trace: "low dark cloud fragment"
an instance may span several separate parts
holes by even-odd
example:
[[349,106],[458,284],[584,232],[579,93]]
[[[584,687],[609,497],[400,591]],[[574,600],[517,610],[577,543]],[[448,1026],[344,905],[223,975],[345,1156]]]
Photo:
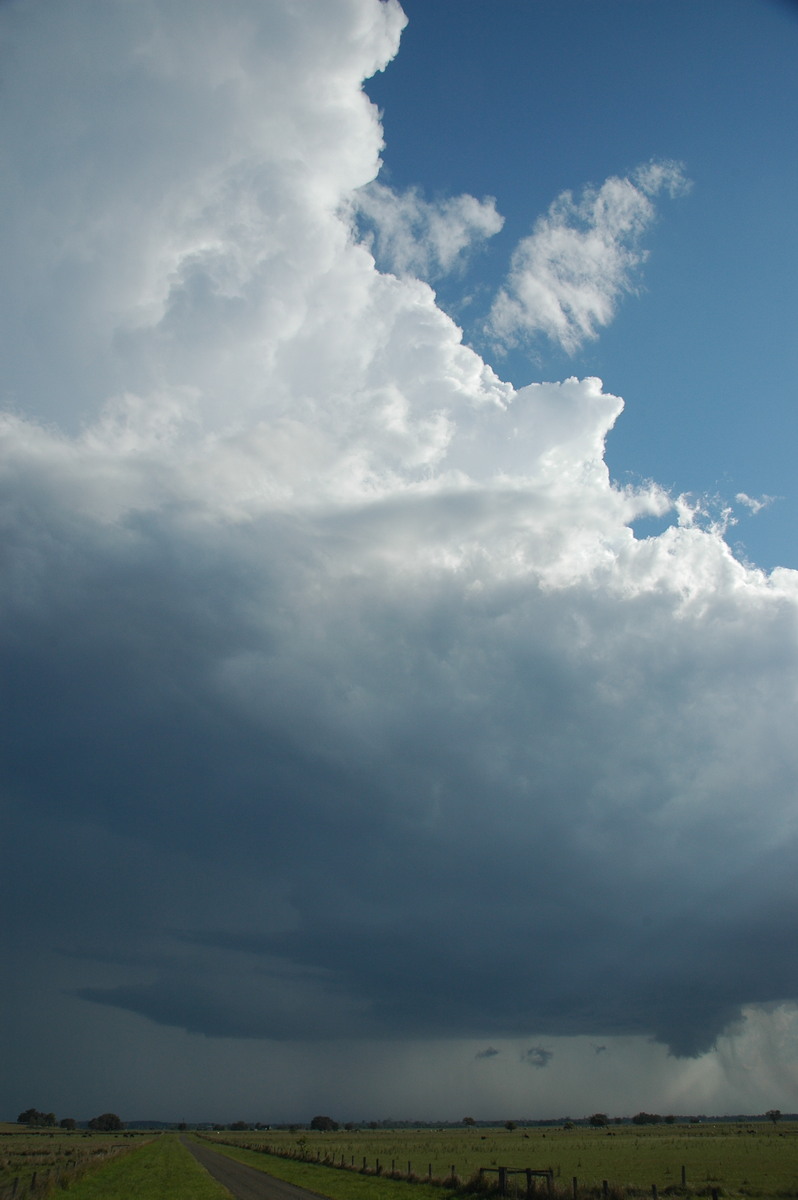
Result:
[[596,1045],[593,1047],[595,1055],[599,1055],[607,1051],[607,1047],[605,1043],[600,1045]]
[[553,1056],[553,1052],[541,1047],[531,1047],[522,1057],[522,1061],[533,1067],[540,1069],[546,1067]]
[[500,1051],[491,1046],[490,1046],[485,1049],[478,1052],[475,1056],[476,1059],[482,1059],[491,1058],[499,1055]]

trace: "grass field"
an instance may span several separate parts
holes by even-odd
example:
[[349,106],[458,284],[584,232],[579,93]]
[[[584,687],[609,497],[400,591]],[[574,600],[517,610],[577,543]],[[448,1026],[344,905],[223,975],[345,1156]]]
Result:
[[[602,1195],[604,1179],[609,1197],[651,1196],[655,1184],[660,1195],[710,1196],[714,1189],[723,1197],[752,1197],[758,1200],[798,1200],[798,1123],[777,1125],[724,1123],[695,1125],[613,1126],[606,1128],[493,1128],[373,1130],[326,1133],[265,1131],[203,1135],[203,1139],[233,1157],[334,1200],[446,1200],[456,1194],[451,1169],[463,1183],[481,1167],[552,1169],[556,1195],[569,1198],[576,1177],[580,1200]],[[66,1193],[74,1200],[224,1200],[229,1194],[198,1165],[173,1134],[91,1134],[56,1131],[18,1132],[18,1127],[7,1133],[0,1129],[0,1199],[11,1195],[16,1178],[15,1200],[26,1198],[35,1172],[37,1196]],[[408,1164],[418,1181],[411,1183],[396,1177],[407,1174]],[[525,1178],[510,1176],[510,1182],[525,1189]],[[267,1147],[301,1160],[262,1152]],[[334,1170],[342,1161],[353,1170]],[[685,1170],[686,1188],[681,1187],[682,1166]]]
[[176,1200],[230,1200],[230,1193],[207,1174],[173,1134],[163,1134],[126,1156],[114,1161],[85,1177],[70,1187],[67,1194],[70,1200]]
[[445,1200],[454,1195],[453,1191],[421,1182],[413,1183],[365,1174],[336,1171],[327,1166],[268,1155],[245,1147],[224,1145],[217,1141],[215,1148],[233,1158],[281,1179],[335,1200]]
[[230,1200],[228,1191],[212,1179],[179,1142],[175,1134],[138,1133],[132,1134],[96,1134],[53,1132],[18,1133],[18,1129],[12,1133],[0,1132],[0,1198],[18,1200],[66,1195],[75,1200]]
[[[798,1125],[780,1125],[719,1123],[698,1125],[614,1126],[604,1129],[579,1127],[569,1130],[555,1127],[518,1129],[385,1130],[329,1133],[272,1131],[215,1134],[209,1140],[222,1140],[255,1150],[269,1147],[280,1153],[305,1154],[308,1159],[341,1163],[374,1171],[378,1160],[382,1176],[407,1172],[409,1163],[416,1176],[443,1179],[453,1172],[464,1181],[480,1168],[512,1167],[553,1170],[556,1186],[570,1192],[574,1177],[583,1189],[600,1189],[604,1179],[614,1191],[637,1190],[650,1195],[652,1183],[660,1191],[681,1192],[682,1166],[686,1177],[685,1195],[710,1195],[713,1188],[725,1196],[798,1197]],[[332,1171],[323,1167],[329,1177],[359,1178],[374,1186],[375,1176]],[[306,1184],[318,1191],[326,1190],[319,1185]],[[327,1193],[343,1198],[344,1192]]]
[[89,1133],[80,1130],[64,1131],[55,1129],[27,1131],[19,1126],[3,1125],[0,1129],[0,1196],[13,1188],[16,1179],[17,1196],[30,1189],[34,1178],[39,1190],[49,1181],[53,1186],[64,1186],[84,1173],[130,1151],[141,1143],[142,1135],[126,1133]]

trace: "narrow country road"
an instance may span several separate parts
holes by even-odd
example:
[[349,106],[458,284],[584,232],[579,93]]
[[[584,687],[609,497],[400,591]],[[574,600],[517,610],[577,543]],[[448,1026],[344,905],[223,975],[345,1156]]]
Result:
[[202,1166],[238,1200],[320,1200],[318,1195],[271,1176],[257,1169],[236,1161],[203,1145],[181,1137],[182,1143]]

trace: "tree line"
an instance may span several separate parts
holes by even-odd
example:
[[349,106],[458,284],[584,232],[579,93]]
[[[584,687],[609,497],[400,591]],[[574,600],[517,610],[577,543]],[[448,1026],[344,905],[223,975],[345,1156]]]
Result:
[[[59,1127],[65,1130],[73,1130],[77,1128],[77,1122],[74,1118],[66,1117],[57,1122],[55,1114],[51,1112],[45,1113],[30,1107],[17,1116],[17,1123],[36,1128],[48,1128]],[[121,1119],[114,1113],[106,1112],[88,1121],[85,1126],[90,1130],[102,1132],[112,1132],[125,1129]]]

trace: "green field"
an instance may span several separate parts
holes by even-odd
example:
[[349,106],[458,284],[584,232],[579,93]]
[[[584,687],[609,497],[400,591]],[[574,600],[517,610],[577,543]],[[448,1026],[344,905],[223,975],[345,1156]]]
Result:
[[[329,1133],[272,1131],[213,1134],[207,1138],[249,1148],[305,1155],[307,1160],[350,1165],[361,1171],[364,1160],[369,1173],[379,1168],[382,1176],[407,1173],[409,1163],[415,1176],[442,1180],[454,1173],[464,1182],[481,1168],[511,1167],[553,1170],[556,1187],[570,1193],[574,1177],[582,1190],[601,1189],[604,1179],[613,1191],[636,1190],[651,1195],[652,1184],[662,1193],[669,1189],[681,1193],[682,1166],[686,1177],[685,1195],[710,1195],[714,1188],[725,1196],[798,1197],[798,1125],[786,1123],[780,1125],[719,1123],[698,1125],[614,1126],[602,1128],[485,1128],[434,1130],[371,1130]],[[349,1172],[334,1172],[327,1166],[328,1175],[347,1176]],[[319,1184],[307,1185],[321,1191]]]
[[[517,1128],[387,1129],[327,1133],[267,1131],[201,1135],[226,1154],[334,1200],[445,1200],[455,1194],[451,1169],[463,1184],[482,1167],[552,1169],[556,1196],[571,1197],[573,1179],[577,1178],[580,1200],[602,1195],[604,1180],[610,1197],[651,1196],[653,1184],[661,1195],[742,1197],[775,1200],[798,1197],[798,1125],[785,1122],[775,1127],[764,1123],[638,1126]],[[207,1175],[171,1133],[0,1132],[0,1198],[11,1196],[17,1179],[15,1199],[65,1193],[76,1200],[223,1200],[229,1194]],[[525,1190],[524,1176],[510,1176],[510,1182]],[[417,1182],[406,1182],[408,1164]],[[539,1180],[538,1191],[545,1194],[545,1181]],[[262,1152],[265,1148],[296,1158]],[[682,1166],[687,1186],[681,1189]]]
[[185,1200],[230,1200],[228,1191],[213,1180],[179,1142],[175,1134],[136,1133],[32,1132],[25,1133],[0,1131],[0,1198],[12,1197],[17,1200],[64,1194],[74,1200]]
[[21,1126],[3,1125],[0,1129],[0,1196],[13,1189],[15,1179],[18,1196],[29,1190],[34,1181],[40,1190],[48,1181],[54,1186],[62,1186],[75,1179],[130,1151],[141,1142],[142,1135],[129,1133],[89,1133],[81,1130],[65,1131],[54,1129],[30,1131]]
[[88,1175],[69,1188],[67,1195],[70,1200],[172,1200],[230,1200],[230,1194],[222,1185],[213,1180],[180,1143],[174,1134],[157,1136],[152,1142]]
[[267,1155],[243,1146],[235,1147],[217,1143],[216,1148],[239,1161],[333,1200],[446,1200],[454,1195],[453,1191],[419,1181],[415,1183],[357,1172],[335,1170],[328,1166]]

